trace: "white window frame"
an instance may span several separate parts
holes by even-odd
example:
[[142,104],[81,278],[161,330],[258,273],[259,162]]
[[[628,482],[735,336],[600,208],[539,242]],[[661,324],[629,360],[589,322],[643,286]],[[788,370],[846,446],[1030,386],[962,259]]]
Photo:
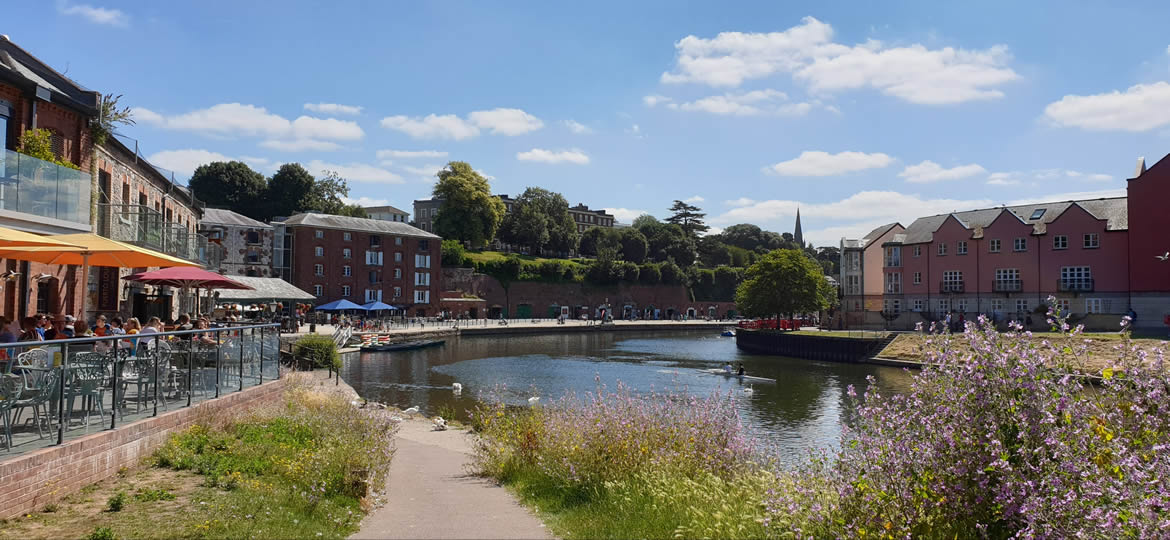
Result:
[[415,268],[431,268],[431,255],[415,254]]
[[394,287],[393,290],[393,294],[395,298],[400,298],[401,296],[401,287]]
[[430,272],[415,272],[415,286],[430,286]]
[[1016,299],[1016,313],[1028,313],[1030,310],[1027,299]]
[[1027,252],[1027,237],[1018,237],[1013,240],[1013,252]]
[[430,290],[416,289],[414,292],[414,303],[419,304],[430,304]]
[[917,312],[922,312],[924,308],[924,299],[913,299],[913,306],[912,311]]
[[324,237],[324,231],[320,230],[315,230],[315,238],[318,239],[323,239]]
[[963,274],[962,270],[948,270],[943,272],[942,280],[944,284],[958,284],[961,289],[964,285]]
[[886,294],[902,294],[902,281],[900,272],[889,272],[885,274],[885,288]]
[[324,296],[323,295],[323,289],[322,285],[316,284],[313,285],[314,295],[318,297]]
[[1096,249],[1100,247],[1100,239],[1098,233],[1085,233],[1083,236],[1083,249]]
[[993,312],[1002,312],[1004,308],[1004,300],[1001,298],[993,298],[990,303],[990,307]]
[[352,269],[350,265],[343,265],[342,272],[343,277],[348,277],[352,275]]
[[366,250],[366,265],[371,266],[383,266],[383,256],[384,252],[380,251],[370,251]]
[[351,241],[352,239],[352,233],[347,231],[343,233],[343,240],[346,241]]
[[342,297],[350,297],[351,291],[351,287],[348,285],[343,285],[342,288]]
[[883,299],[883,312],[897,314],[901,313],[901,303],[900,299]]
[[1068,235],[1055,235],[1053,238],[1053,250],[1063,250],[1068,249]]
[[402,262],[403,258],[403,253],[401,252],[395,252],[394,255],[394,261],[397,262]]
[[920,272],[914,272],[913,275],[913,283],[917,285],[922,283],[922,273]]
[[1102,298],[1085,298],[1085,314],[1096,313],[1105,313],[1104,306],[1105,303]]
[[947,298],[941,298],[937,300],[937,313],[940,315],[944,315],[950,311],[950,300]]
[[921,256],[921,246],[917,245],[913,246],[913,255],[916,259],[917,258]]
[[947,246],[946,242],[938,242],[937,245],[937,256],[947,256]]
[[317,276],[324,276],[324,268],[323,264],[315,264],[314,267],[314,275]]
[[989,253],[999,253],[1001,250],[1001,239],[989,239]]
[[958,241],[956,247],[956,255],[966,255],[968,251],[967,248],[967,241]]
[[401,279],[402,275],[402,269],[396,267],[394,270],[394,279]]
[[321,246],[315,246],[314,249],[314,255],[317,257],[323,257],[324,255],[324,248]]
[[343,248],[342,253],[343,258],[346,259],[351,259],[352,257],[352,252],[351,248]]

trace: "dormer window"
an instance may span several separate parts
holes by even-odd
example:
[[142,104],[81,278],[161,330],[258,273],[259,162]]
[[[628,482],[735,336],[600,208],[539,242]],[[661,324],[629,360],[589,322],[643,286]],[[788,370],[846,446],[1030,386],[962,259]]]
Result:
[[1046,210],[1045,208],[1039,208],[1035,209],[1031,215],[1030,220],[1036,220],[1041,218],[1044,214]]

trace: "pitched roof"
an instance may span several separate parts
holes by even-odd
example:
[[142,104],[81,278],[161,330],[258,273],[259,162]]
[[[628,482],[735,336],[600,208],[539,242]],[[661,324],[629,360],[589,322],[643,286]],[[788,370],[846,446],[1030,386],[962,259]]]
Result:
[[[988,227],[1005,209],[1023,222],[1033,227],[1033,234],[1045,234],[1047,226],[1073,205],[1078,205],[1095,218],[1107,221],[1106,231],[1128,230],[1127,197],[1110,198],[1028,204],[981,209],[922,217],[915,220],[905,231],[905,244],[927,243],[932,241],[934,232],[944,223],[947,218],[953,216],[965,227],[972,230]],[[1031,217],[1040,210],[1044,210],[1035,220]]]
[[72,108],[84,110],[88,114],[93,115],[97,113],[98,93],[87,89],[71,79],[62,74],[9,40],[6,36],[0,36],[0,77],[30,88],[37,86],[48,90],[54,97],[53,101],[59,102],[62,97]]
[[299,213],[288,218],[282,223],[287,226],[299,226],[356,231],[371,231],[397,235],[439,239],[440,237],[402,222],[398,222],[361,218],[314,213]]
[[405,215],[409,213],[404,211],[393,206],[386,205],[384,206],[363,207],[368,212],[383,212],[401,214]]
[[218,290],[218,298],[222,301],[247,302],[281,300],[316,300],[315,296],[279,278],[265,277],[230,276],[231,279],[250,286],[254,290]]
[[842,247],[845,248],[857,249],[864,248],[869,244],[878,239],[885,234],[891,229],[896,226],[900,226],[899,222],[892,222],[880,226],[872,230],[860,239],[842,239]]
[[272,226],[227,209],[213,208],[205,208],[200,224],[222,225],[240,227],[272,229]]

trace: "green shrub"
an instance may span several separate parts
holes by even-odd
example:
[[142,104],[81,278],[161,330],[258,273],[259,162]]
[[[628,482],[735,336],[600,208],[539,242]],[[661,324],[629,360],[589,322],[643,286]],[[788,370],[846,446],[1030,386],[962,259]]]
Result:
[[518,279],[524,266],[523,260],[518,256],[514,254],[511,254],[504,259],[499,265],[499,267],[501,274],[505,279],[514,280]]
[[478,267],[474,259],[468,256],[464,256],[461,262],[460,267],[465,268],[470,268],[477,269]]
[[559,279],[563,276],[562,264],[558,261],[553,261],[544,261],[539,264],[539,275],[546,280],[554,281]]
[[562,274],[562,279],[565,281],[576,281],[579,274],[577,270],[579,267],[572,265],[565,265]]
[[620,264],[621,279],[628,283],[636,283],[639,278],[639,269],[638,265],[632,262],[626,261]]
[[306,360],[315,368],[322,368],[331,367],[338,370],[341,366],[340,355],[334,342],[330,336],[315,334],[310,334],[299,339],[295,342],[293,350],[294,358]]
[[678,285],[679,284],[685,284],[686,280],[686,276],[683,270],[678,265],[671,261],[660,263],[659,269],[661,273],[661,282],[664,284]]
[[450,239],[452,240],[443,240],[441,244],[441,260],[443,266],[454,267],[461,265],[464,261],[466,254],[463,244],[458,240]]
[[107,500],[107,511],[112,512],[119,512],[124,508],[126,501],[126,494],[122,491],[118,491]]
[[116,540],[116,537],[113,531],[110,527],[97,527],[87,536],[87,540]]
[[641,283],[651,285],[660,283],[662,276],[661,271],[658,265],[654,263],[645,263],[639,267],[639,280]]
[[134,498],[136,501],[143,502],[150,502],[162,500],[173,500],[177,497],[168,491],[163,489],[149,489],[145,490],[140,490],[135,493]]
[[58,158],[52,149],[51,132],[46,129],[30,129],[21,134],[19,145],[19,152],[29,156],[59,165],[70,169],[79,170],[78,166],[66,160]]

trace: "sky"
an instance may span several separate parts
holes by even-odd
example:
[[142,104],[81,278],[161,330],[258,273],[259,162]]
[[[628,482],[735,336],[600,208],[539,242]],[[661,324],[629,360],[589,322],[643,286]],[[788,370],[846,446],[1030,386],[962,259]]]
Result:
[[1028,201],[1120,196],[1142,155],[1150,165],[1170,152],[1170,37],[1147,23],[1170,17],[1170,3],[1053,1],[915,2],[379,2],[238,1],[169,2],[100,0],[88,3],[58,0],[9,4],[0,33],[91,90],[116,94],[134,110],[135,125],[122,128],[149,160],[184,177],[204,162],[238,158],[268,176],[282,163],[299,162],[315,174],[331,169],[348,180],[351,200],[368,205],[390,204],[411,212],[413,199],[428,198],[437,170],[450,160],[466,161],[490,179],[494,193],[516,195],[532,185],[560,192],[571,202],[609,210],[624,223],[645,212],[663,218],[675,198],[701,206],[714,230],[745,222],[789,233],[798,207],[806,241],[828,246],[894,220],[909,225],[917,216]]

